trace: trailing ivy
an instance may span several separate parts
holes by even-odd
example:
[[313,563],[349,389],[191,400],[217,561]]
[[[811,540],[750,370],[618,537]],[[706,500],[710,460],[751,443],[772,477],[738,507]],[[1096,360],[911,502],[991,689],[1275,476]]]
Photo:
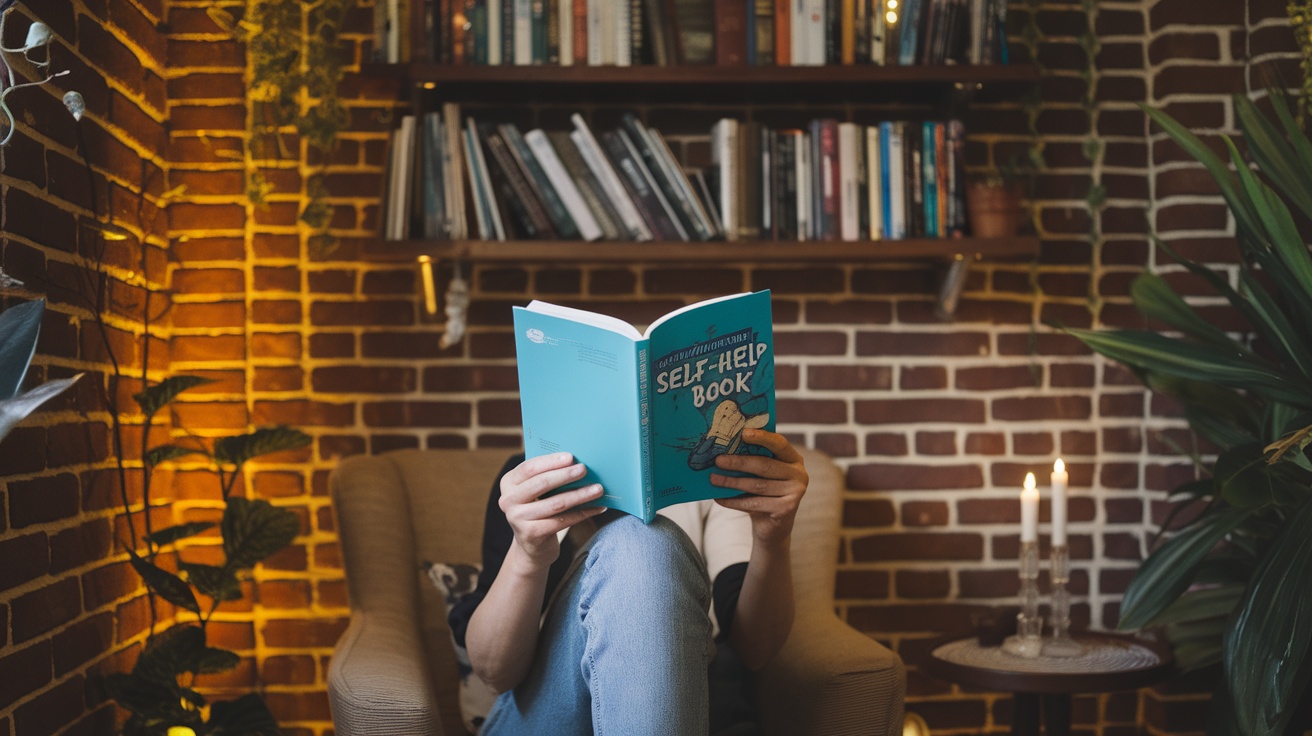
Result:
[[[245,141],[246,195],[255,206],[266,206],[274,187],[263,172],[290,160],[299,162],[308,158],[309,147],[316,149],[318,165],[305,182],[305,201],[298,218],[313,231],[309,242],[311,255],[323,256],[337,244],[328,231],[332,215],[323,178],[339,133],[349,121],[347,112],[338,95],[346,55],[340,45],[339,32],[348,11],[355,5],[355,0],[247,0],[236,14],[215,4],[206,10],[212,19],[247,48],[247,129]],[[292,129],[307,146],[306,150],[289,151],[287,134]]]
[[1085,28],[1079,38],[1079,43],[1086,56],[1086,64],[1080,75],[1085,84],[1081,105],[1086,117],[1088,132],[1082,146],[1083,157],[1089,162],[1089,183],[1085,198],[1085,203],[1089,218],[1089,229],[1087,237],[1090,247],[1090,275],[1087,300],[1089,310],[1096,324],[1099,319],[1104,300],[1098,292],[1098,276],[1102,263],[1102,250],[1105,240],[1101,227],[1101,215],[1106,205],[1107,193],[1102,181],[1102,170],[1105,148],[1098,135],[1099,109],[1097,100],[1099,73],[1096,60],[1101,48],[1096,32],[1098,13],[1097,0],[1081,0],[1081,6],[1086,18]]

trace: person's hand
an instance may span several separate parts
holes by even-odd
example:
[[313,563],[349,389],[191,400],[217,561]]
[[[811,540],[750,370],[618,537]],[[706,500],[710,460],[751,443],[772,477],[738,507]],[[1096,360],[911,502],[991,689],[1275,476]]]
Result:
[[556,560],[560,552],[558,532],[604,511],[604,507],[583,507],[579,505],[602,497],[601,484],[592,484],[542,498],[545,494],[582,478],[586,467],[574,461],[570,453],[557,453],[526,460],[503,476],[500,485],[501,493],[499,504],[513,530],[515,542],[533,565],[546,567]]
[[797,509],[810,482],[801,455],[782,435],[759,429],[744,429],[741,434],[743,442],[764,447],[772,452],[774,457],[745,454],[727,454],[716,457],[716,466],[721,469],[748,473],[755,477],[736,477],[712,473],[710,477],[713,485],[738,490],[752,495],[734,498],[715,499],[720,505],[746,512],[751,516],[754,537],[757,541],[769,544],[786,540],[791,533]]

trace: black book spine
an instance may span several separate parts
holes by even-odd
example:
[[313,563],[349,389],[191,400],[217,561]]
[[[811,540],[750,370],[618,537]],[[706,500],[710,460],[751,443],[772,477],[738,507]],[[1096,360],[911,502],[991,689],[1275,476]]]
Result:
[[511,154],[523,172],[528,183],[541,202],[554,227],[563,239],[571,239],[581,237],[578,229],[559,196],[517,128],[512,124],[502,124],[498,129],[510,149]]
[[679,233],[667,216],[654,190],[649,184],[641,169],[642,163],[630,153],[622,138],[620,131],[605,131],[600,136],[600,142],[615,168],[638,210],[649,228],[658,240],[681,240]]
[[[511,210],[524,215],[522,223],[526,232],[530,238],[553,239],[558,236],[540,203],[536,198],[504,141],[491,124],[481,127],[481,133],[486,142],[500,177],[507,183],[515,201],[509,205]],[[489,173],[495,179],[498,174]]]

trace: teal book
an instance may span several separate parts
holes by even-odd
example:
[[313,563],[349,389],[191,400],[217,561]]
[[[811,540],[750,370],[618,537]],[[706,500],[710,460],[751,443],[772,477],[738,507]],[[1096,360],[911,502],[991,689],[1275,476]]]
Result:
[[599,482],[605,493],[596,503],[637,516],[649,524],[659,509],[678,503],[739,495],[737,491],[712,486],[710,477],[719,454],[769,454],[765,449],[741,441],[745,428],[775,429],[775,370],[770,293],[763,291],[721,297],[682,307],[655,320],[644,332],[615,317],[536,301],[513,312],[525,449],[528,458],[565,451],[587,467],[587,475],[574,487]]

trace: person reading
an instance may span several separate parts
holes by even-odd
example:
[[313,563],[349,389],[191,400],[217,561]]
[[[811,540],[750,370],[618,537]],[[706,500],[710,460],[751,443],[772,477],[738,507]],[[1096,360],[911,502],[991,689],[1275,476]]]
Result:
[[586,469],[567,452],[508,460],[489,497],[483,543],[484,570],[476,589],[449,612],[452,634],[466,645],[473,672],[500,693],[480,732],[485,736],[513,734],[658,734],[755,733],[749,714],[743,713],[747,672],[762,669],[786,642],[794,618],[790,549],[794,518],[810,482],[800,454],[781,434],[751,427],[742,429],[741,441],[771,454],[718,454],[708,482],[743,495],[665,507],[649,525],[630,515],[587,504],[604,494],[598,483],[557,492],[584,477]]

